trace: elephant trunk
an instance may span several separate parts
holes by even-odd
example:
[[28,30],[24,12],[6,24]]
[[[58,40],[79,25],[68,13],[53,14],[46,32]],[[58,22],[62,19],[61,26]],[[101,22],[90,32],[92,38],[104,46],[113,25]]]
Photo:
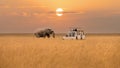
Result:
[[53,38],[55,38],[55,34],[53,30],[52,32]]

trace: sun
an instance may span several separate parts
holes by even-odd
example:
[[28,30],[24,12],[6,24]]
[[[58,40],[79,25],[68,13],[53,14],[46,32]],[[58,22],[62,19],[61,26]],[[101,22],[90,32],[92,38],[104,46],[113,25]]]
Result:
[[61,8],[57,8],[56,11],[56,15],[58,16],[62,16],[63,15],[63,11],[65,11]]

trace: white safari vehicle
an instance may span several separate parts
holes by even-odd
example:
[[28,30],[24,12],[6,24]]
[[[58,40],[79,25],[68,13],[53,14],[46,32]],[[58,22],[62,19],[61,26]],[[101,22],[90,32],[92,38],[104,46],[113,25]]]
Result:
[[66,36],[63,36],[64,41],[66,39],[73,39],[80,40],[85,39],[85,35],[84,31],[78,28],[74,28],[70,30]]

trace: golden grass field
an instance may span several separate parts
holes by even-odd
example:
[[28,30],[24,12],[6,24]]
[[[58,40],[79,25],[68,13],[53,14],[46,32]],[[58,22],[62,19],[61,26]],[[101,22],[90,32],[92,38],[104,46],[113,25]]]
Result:
[[0,35],[0,68],[120,68],[120,35],[88,35],[85,40],[62,40],[62,36],[58,36],[54,39],[55,38],[45,39],[37,38],[32,35]]

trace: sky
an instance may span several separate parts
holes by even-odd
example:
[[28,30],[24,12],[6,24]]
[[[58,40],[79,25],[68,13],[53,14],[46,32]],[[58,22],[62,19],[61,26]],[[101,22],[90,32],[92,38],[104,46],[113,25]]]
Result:
[[[79,27],[85,30],[85,32],[90,33],[120,33],[120,0],[0,0],[0,33],[32,33],[40,29],[49,28],[53,29],[55,32],[59,33],[63,33],[68,32],[69,28],[72,27]],[[56,14],[56,10],[57,8],[61,8],[64,10],[63,15],[64,16],[57,16]]]

